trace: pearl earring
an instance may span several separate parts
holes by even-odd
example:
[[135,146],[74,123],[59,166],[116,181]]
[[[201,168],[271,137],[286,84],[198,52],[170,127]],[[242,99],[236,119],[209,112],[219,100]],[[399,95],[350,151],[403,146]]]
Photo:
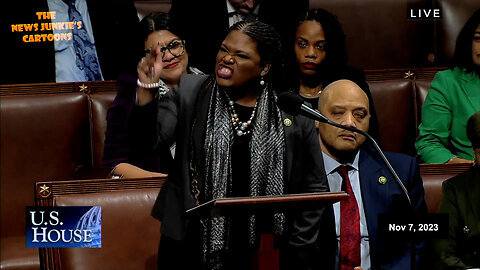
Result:
[[260,84],[261,86],[265,85],[265,81],[264,81],[263,77],[261,77]]

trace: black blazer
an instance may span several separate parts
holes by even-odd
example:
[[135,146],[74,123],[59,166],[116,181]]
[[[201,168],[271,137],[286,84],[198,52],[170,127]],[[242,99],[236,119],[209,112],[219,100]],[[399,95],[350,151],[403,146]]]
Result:
[[436,248],[446,269],[453,269],[476,268],[480,267],[480,166],[476,165],[469,170],[455,177],[443,182],[442,187],[442,197],[438,211],[440,213],[447,213],[449,216],[449,233],[447,238],[439,240],[436,244]]
[[[404,239],[390,238],[379,236],[379,214],[389,214],[396,215],[402,214],[408,207],[403,191],[395,180],[378,154],[373,148],[364,145],[360,148],[359,167],[360,186],[364,211],[368,229],[370,252],[371,269],[388,269],[397,270],[410,269],[410,243]],[[421,178],[419,168],[414,157],[396,153],[384,152],[408,191],[414,211],[418,215],[427,215],[427,207],[424,198],[423,182]],[[333,207],[329,207],[322,221],[321,228],[328,237],[328,247],[335,246],[332,248],[325,248],[324,252],[338,252]],[[425,241],[416,241],[416,256],[415,261],[418,265],[421,261],[425,245]],[[385,177],[388,181],[383,185],[379,181],[379,177]]]
[[[170,92],[165,97],[164,102],[177,105],[160,107],[154,102],[144,106],[135,108],[131,123],[138,136],[139,147],[147,147],[158,146],[170,136],[175,136],[177,144],[174,170],[170,173],[168,181],[163,186],[152,211],[152,215],[162,221],[162,235],[177,240],[184,240],[187,230],[187,223],[183,218],[185,211],[195,205],[191,190],[189,163],[190,157],[190,138],[193,138],[193,143],[195,158],[199,163],[199,169],[203,168],[202,163],[202,146],[204,130],[210,98],[210,89],[199,91],[207,76],[191,75],[185,75],[180,81],[178,93]],[[286,189],[288,193],[319,192],[328,191],[328,186],[324,169],[321,151],[313,121],[301,116],[292,116],[282,112],[283,118],[292,120],[293,126],[285,126],[287,169]],[[323,211],[295,213],[286,226],[287,230],[287,242],[293,247],[300,249],[311,248],[312,252],[317,240],[319,221],[323,212]],[[161,122],[157,122],[157,117],[153,117],[155,109],[161,118],[169,123],[165,128]],[[310,251],[303,255],[297,255],[306,260],[315,258]],[[173,125],[177,125],[174,131],[172,129]],[[195,127],[191,128],[194,120]]]
[[125,74],[121,74],[117,82],[117,94],[110,108],[108,109],[106,118],[107,122],[107,127],[105,133],[103,156],[102,160],[105,166],[112,167],[125,162],[132,164],[146,170],[168,174],[173,165],[173,158],[170,149],[171,144],[164,143],[165,147],[160,147],[154,151],[148,151],[136,152],[130,146],[131,142],[130,131],[127,127],[128,118],[129,119],[136,102],[136,83],[137,77],[130,76]]

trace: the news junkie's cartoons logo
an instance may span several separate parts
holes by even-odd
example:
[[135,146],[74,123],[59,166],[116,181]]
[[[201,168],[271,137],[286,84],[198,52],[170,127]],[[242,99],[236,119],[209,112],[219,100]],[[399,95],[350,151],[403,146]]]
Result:
[[34,248],[43,247],[60,247],[64,248],[69,247],[76,247],[101,248],[101,207],[97,206],[57,206],[55,207],[27,207],[26,212],[26,246]]

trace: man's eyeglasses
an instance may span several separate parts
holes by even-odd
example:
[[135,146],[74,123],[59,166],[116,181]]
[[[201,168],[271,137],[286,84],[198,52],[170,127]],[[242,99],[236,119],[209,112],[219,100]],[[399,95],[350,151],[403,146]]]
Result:
[[[164,54],[162,54],[162,59],[165,55],[165,52],[168,50],[174,57],[178,57],[184,54],[185,50],[185,41],[183,40],[172,40],[167,46],[161,47],[160,48],[160,52]],[[150,54],[153,50],[157,48],[156,45],[155,47],[148,49],[145,50],[145,55]],[[158,43],[157,46],[159,45]]]

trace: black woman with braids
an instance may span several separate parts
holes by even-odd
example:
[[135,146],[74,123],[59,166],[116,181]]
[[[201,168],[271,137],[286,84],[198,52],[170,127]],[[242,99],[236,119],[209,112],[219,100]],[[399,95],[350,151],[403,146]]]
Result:
[[342,79],[347,79],[356,83],[367,95],[369,99],[370,117],[370,125],[369,134],[379,142],[379,138],[378,123],[372,98],[363,70],[346,65],[348,56],[346,46],[346,37],[340,23],[337,19],[335,15],[324,9],[319,9],[311,9],[307,11],[298,18],[294,33],[291,34],[289,44],[287,68],[288,73],[289,86],[293,91],[298,93],[303,97],[306,102],[311,104],[312,108],[318,108],[318,102],[320,94],[325,87],[332,82]]
[[[225,197],[279,195],[290,193],[320,192],[328,190],[321,152],[313,121],[300,116],[287,115],[278,108],[276,102],[277,80],[275,76],[281,63],[280,37],[271,27],[258,21],[242,21],[231,27],[217,54],[215,76],[186,75],[180,80],[179,91],[171,91],[160,100],[154,98],[153,93],[141,87],[137,87],[137,105],[130,123],[135,132],[137,147],[154,150],[172,138],[176,138],[175,166],[172,170],[156,201],[152,214],[162,222],[162,237],[160,242],[158,264],[159,269],[252,269],[251,255],[257,250],[260,232],[274,232],[280,252],[281,269],[312,269],[312,263],[324,262],[316,242],[323,210],[257,216],[204,218],[200,222],[182,218],[186,210],[209,200]],[[151,55],[139,63],[138,72],[141,85],[158,81],[155,63]],[[164,119],[176,120],[175,125],[163,125]]]

